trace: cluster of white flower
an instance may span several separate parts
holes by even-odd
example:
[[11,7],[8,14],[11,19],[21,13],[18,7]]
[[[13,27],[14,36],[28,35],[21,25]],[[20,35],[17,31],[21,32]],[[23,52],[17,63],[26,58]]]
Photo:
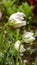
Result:
[[29,43],[34,41],[35,40],[34,33],[32,32],[25,32],[23,35],[24,42]]
[[14,24],[14,27],[18,27],[25,26],[26,25],[26,21],[24,21],[24,17],[25,17],[24,13],[20,12],[19,12],[12,14],[9,18],[9,22],[12,24]]
[[[9,18],[9,22],[12,24],[14,24],[14,27],[18,27],[25,26],[26,25],[26,21],[24,19],[25,16],[24,13],[20,12],[19,12],[12,14]],[[33,32],[26,32],[22,35],[24,42],[29,43],[33,42],[35,39]],[[20,40],[16,41],[14,45],[16,50],[18,51],[19,47],[20,46],[20,53],[21,52],[27,51],[26,50],[22,44],[21,47],[20,45],[20,41],[18,41]]]

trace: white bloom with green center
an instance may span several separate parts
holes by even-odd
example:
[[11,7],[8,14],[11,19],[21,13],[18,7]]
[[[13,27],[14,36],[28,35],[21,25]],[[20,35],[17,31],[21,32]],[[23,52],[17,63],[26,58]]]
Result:
[[29,43],[33,42],[35,40],[34,33],[32,32],[25,32],[23,35],[24,42]]
[[9,22],[12,24],[14,24],[14,27],[18,27],[25,26],[26,25],[26,21],[24,19],[25,16],[24,13],[20,12],[19,12],[12,14],[9,18]]

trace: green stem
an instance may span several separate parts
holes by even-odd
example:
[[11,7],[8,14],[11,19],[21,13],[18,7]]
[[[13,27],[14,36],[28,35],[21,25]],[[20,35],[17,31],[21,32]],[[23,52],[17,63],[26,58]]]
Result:
[[16,65],[17,65],[19,56],[20,52],[20,47],[23,42],[23,38],[21,41],[21,43],[18,50],[16,60]]
[[6,28],[8,25],[8,24],[7,22],[4,26],[0,36],[0,47],[1,47],[3,42],[3,38],[4,32]]
[[18,49],[16,60],[16,65],[17,65],[19,56],[19,51]]

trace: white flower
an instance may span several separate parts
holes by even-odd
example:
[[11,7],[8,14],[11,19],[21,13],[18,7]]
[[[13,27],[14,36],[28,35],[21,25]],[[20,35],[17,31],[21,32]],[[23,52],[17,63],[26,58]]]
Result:
[[[24,45],[20,45],[21,41],[18,40],[18,41],[15,42],[14,46],[15,48],[18,51],[18,48],[21,54],[22,52],[25,52],[27,50],[24,48]],[[19,46],[21,46],[19,47]],[[20,48],[20,49],[19,48]]]
[[26,21],[24,21],[24,15],[25,17],[24,13],[20,12],[19,12],[12,14],[9,19],[9,20],[11,24],[14,23],[14,27],[18,27],[25,26],[26,25]]
[[26,51],[26,48],[25,50],[24,45],[21,45],[20,47],[20,51],[21,53]]
[[15,42],[14,46],[17,51],[18,51],[20,45],[20,41],[19,40]]
[[35,39],[33,32],[25,32],[23,35],[24,42],[29,43],[34,41]]
[[25,60],[22,62],[26,63],[29,61]]
[[10,20],[15,20],[16,21],[21,20],[21,21],[25,19],[23,17],[25,16],[24,13],[18,12],[13,14],[12,14],[9,19]]

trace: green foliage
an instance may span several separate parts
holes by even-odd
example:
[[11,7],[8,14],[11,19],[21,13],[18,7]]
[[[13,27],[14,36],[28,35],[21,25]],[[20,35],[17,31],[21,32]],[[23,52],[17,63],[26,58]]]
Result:
[[34,65],[37,65],[37,57],[36,57]]
[[21,3],[23,4],[19,6],[19,11],[23,12],[26,16],[26,18],[28,18],[32,16],[32,14],[33,6],[29,6],[29,5],[26,1],[25,3]]
[[2,3],[3,7],[6,17],[6,18],[12,14],[12,13],[17,12],[17,8],[15,2],[16,4],[16,0],[3,0]]
[[37,31],[36,29],[34,36],[37,37]]
[[2,3],[4,10],[6,17],[5,15],[6,18],[10,16],[11,14],[16,12],[19,11],[23,12],[26,16],[26,20],[29,19],[31,19],[32,14],[33,16],[32,9],[33,11],[33,6],[30,6],[27,2],[20,4],[22,5],[17,5],[19,1],[20,0],[3,0]]

